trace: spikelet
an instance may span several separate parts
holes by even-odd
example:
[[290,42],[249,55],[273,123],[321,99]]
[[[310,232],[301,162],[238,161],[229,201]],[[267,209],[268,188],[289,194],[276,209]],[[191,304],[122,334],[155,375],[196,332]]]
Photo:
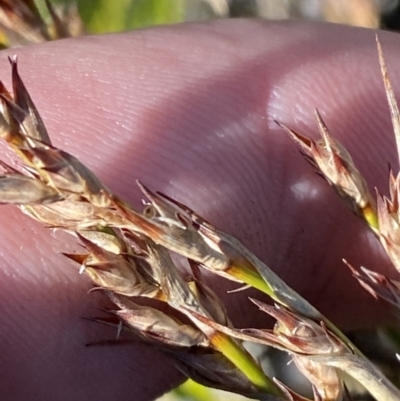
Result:
[[373,230],[377,230],[377,220],[376,203],[369,191],[365,180],[355,165],[350,155],[344,147],[334,138],[330,135],[326,126],[317,109],[316,116],[319,129],[322,139],[318,141],[313,140],[300,134],[280,123],[278,123],[289,135],[297,144],[305,157],[328,182],[348,208],[356,215],[364,219]]
[[[329,135],[328,130],[319,113],[317,111],[317,120],[322,140],[316,142],[309,138],[298,133],[282,124],[278,123],[298,145],[304,156],[332,186],[351,211],[363,219],[377,236],[396,270],[400,273],[400,173],[395,174],[391,168],[389,172],[389,197],[384,196],[376,189],[376,202],[369,191],[365,180],[360,173],[346,149],[335,139]],[[394,306],[400,309],[398,282],[363,267],[360,274],[349,262],[345,261],[360,284],[375,297],[384,299]],[[397,150],[399,163],[400,163],[400,113],[389,77],[381,46],[377,36],[376,38],[380,67],[390,112]]]
[[[173,358],[178,366],[189,376],[207,385],[265,400],[281,400],[283,391],[264,374],[258,364],[243,347],[241,343],[212,328],[193,317],[195,313],[224,325],[231,325],[224,306],[215,293],[203,283],[197,264],[193,261],[204,262],[211,248],[203,239],[200,233],[179,217],[174,204],[165,201],[162,208],[151,210],[147,207],[143,215],[106,188],[91,171],[73,156],[53,146],[42,120],[19,75],[16,58],[11,59],[13,91],[12,95],[4,90],[1,96],[3,121],[1,136],[23,161],[21,172],[1,162],[5,174],[0,177],[0,203],[15,204],[26,214],[48,227],[63,229],[77,237],[84,249],[82,254],[67,254],[93,282],[95,290],[102,290],[115,304],[116,310],[111,313],[121,321],[123,330],[134,333],[143,340],[153,345]],[[191,264],[193,269],[192,277],[187,281],[173,263],[167,248],[179,251],[180,247],[191,250],[182,252],[185,257],[195,256]],[[140,184],[143,192],[153,199],[159,198]],[[220,252],[216,253],[214,260],[229,260]],[[135,302],[132,298],[152,300],[151,306],[144,302]]]

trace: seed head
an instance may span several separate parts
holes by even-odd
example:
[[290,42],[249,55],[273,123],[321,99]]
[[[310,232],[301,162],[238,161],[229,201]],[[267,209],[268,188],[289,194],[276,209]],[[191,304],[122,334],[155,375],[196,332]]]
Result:
[[282,124],[278,123],[289,135],[297,144],[308,162],[309,162],[316,168],[317,172],[323,176],[333,188],[348,208],[355,214],[365,220],[373,230],[377,230],[377,224],[376,207],[375,202],[369,191],[366,181],[356,167],[348,151],[334,138],[330,135],[326,126],[317,109],[316,116],[319,129],[321,136],[321,140],[315,141],[298,133]]

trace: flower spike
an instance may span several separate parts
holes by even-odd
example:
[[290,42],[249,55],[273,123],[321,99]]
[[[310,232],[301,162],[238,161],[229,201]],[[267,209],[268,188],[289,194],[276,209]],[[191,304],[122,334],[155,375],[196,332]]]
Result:
[[314,166],[319,174],[323,176],[333,188],[348,208],[355,214],[360,217],[375,231],[378,229],[376,209],[375,201],[370,193],[365,180],[355,165],[350,155],[344,147],[335,139],[329,133],[327,127],[317,109],[316,111],[316,117],[321,137],[321,140],[315,141],[302,135],[278,122],[279,126],[284,129],[291,139],[295,141],[308,162]]

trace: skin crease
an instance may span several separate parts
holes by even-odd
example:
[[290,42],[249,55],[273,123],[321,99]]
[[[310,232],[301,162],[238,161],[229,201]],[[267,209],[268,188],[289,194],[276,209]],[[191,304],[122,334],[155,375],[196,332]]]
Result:
[[[371,186],[387,193],[387,162],[397,169],[393,135],[379,70],[373,31],[325,24],[287,23],[236,20],[153,29],[124,34],[68,40],[17,49],[0,54],[0,76],[9,87],[10,69],[6,55],[18,54],[20,72],[47,126],[55,145],[73,154],[86,164],[114,191],[140,208],[142,196],[134,183],[135,178],[185,203],[222,230],[237,237],[293,287],[336,323],[345,328],[370,328],[388,319],[381,306],[360,288],[340,261],[343,256],[355,266],[361,265],[394,276],[380,247],[361,222],[344,208],[330,188],[299,155],[294,145],[273,121],[277,120],[315,138],[317,131],[313,110],[318,107],[335,137],[347,147]],[[115,338],[115,330],[86,321],[81,317],[99,315],[105,300],[101,293],[87,294],[90,284],[60,252],[80,252],[76,241],[61,233],[52,234],[11,206],[1,208],[0,277],[0,393],[5,400],[138,400],[150,400],[177,384],[181,378],[165,357],[142,345],[84,347],[88,342]],[[213,284],[227,303],[230,316],[238,327],[267,326],[266,318],[248,303],[247,296],[263,297],[251,291],[226,295],[225,289],[238,287],[215,278]],[[395,73],[400,66],[399,40],[397,35],[379,32],[395,91],[400,94],[400,82]],[[6,161],[9,154],[2,145],[1,151]]]

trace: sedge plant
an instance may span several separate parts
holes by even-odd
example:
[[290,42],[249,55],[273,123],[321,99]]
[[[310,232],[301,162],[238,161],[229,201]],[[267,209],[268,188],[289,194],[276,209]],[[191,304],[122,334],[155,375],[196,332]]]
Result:
[[[54,146],[43,122],[18,72],[17,59],[11,58],[12,89],[11,93],[0,82],[0,136],[22,161],[18,169],[1,161],[3,173],[0,177],[0,203],[16,205],[24,213],[48,227],[62,230],[74,236],[83,248],[82,254],[64,254],[80,267],[76,270],[92,279],[94,289],[102,291],[115,306],[106,317],[94,320],[112,324],[133,337],[149,344],[170,357],[185,375],[202,384],[266,401],[292,401],[307,400],[279,381],[266,375],[258,362],[244,349],[243,340],[274,347],[290,354],[295,364],[312,385],[315,401],[338,401],[351,399],[341,372],[345,372],[362,385],[377,401],[395,401],[400,399],[400,391],[357,348],[337,327],[290,287],[234,237],[221,231],[185,205],[165,194],[154,191],[137,181],[139,189],[147,200],[144,210],[137,210],[104,185],[83,163],[68,153]],[[365,181],[346,149],[330,135],[318,111],[316,117],[322,139],[315,141],[278,122],[281,127],[298,146],[306,158],[325,179],[354,214],[363,220],[378,238],[396,268],[400,272],[400,175],[389,172],[390,197],[371,194]],[[0,2],[0,23],[9,30],[10,40],[39,41],[71,36],[78,17],[74,14],[57,15],[48,2],[50,23],[43,20],[31,1],[4,1]],[[272,306],[251,298],[252,305],[276,319],[273,329],[238,329],[233,326],[223,303],[203,279],[202,269],[229,280],[253,287],[266,294],[276,303]],[[358,270],[349,264],[352,273],[367,290],[398,308],[400,304],[400,283],[365,268]],[[379,41],[378,54],[398,149],[400,154],[400,115],[390,82]],[[175,265],[172,252],[188,260],[190,274],[183,274]]]

